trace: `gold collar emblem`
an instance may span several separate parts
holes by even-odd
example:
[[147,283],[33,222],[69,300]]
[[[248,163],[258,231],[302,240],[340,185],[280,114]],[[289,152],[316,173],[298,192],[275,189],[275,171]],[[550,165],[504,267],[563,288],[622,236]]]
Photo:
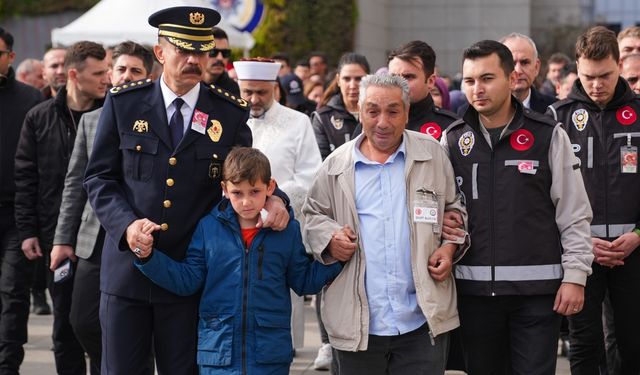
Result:
[[144,120],[136,120],[133,126],[133,130],[140,133],[144,132],[148,132],[148,122]]

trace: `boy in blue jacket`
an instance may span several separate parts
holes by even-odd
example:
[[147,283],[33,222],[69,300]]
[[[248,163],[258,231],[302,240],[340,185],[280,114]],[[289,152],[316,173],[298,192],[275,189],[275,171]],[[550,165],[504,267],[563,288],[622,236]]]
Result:
[[[271,177],[270,162],[258,149],[246,148],[234,148],[224,161],[222,186],[225,197],[211,212],[201,219],[193,235],[184,260],[180,262],[173,260],[162,252],[151,249],[137,249],[135,266],[156,284],[179,295],[191,295],[202,289],[199,312],[197,363],[202,374],[288,374],[293,355],[290,325],[291,306],[289,287],[299,295],[317,293],[325,284],[336,277],[342,269],[339,264],[325,266],[306,257],[298,221],[292,218],[285,230],[278,232],[256,226],[267,198],[275,190],[275,182]],[[149,233],[160,228],[156,224],[150,223],[144,228]]]

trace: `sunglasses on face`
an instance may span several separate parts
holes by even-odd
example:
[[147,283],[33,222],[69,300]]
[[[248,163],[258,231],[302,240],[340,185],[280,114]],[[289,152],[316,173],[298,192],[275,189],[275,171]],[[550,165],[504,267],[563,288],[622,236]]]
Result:
[[209,52],[209,56],[212,57],[217,57],[220,52],[224,58],[228,58],[231,54],[231,50],[229,49],[222,49],[214,48]]

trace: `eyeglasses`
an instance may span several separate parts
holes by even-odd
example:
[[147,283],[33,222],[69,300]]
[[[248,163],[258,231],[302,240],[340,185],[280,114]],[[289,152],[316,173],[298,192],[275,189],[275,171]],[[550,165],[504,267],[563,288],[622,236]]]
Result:
[[231,50],[229,49],[222,49],[214,48],[209,52],[209,56],[212,57],[217,57],[218,54],[221,53],[224,59],[230,57],[231,53]]
[[2,56],[2,54],[7,54],[7,55],[11,53],[13,51],[5,50],[0,50],[0,56]]

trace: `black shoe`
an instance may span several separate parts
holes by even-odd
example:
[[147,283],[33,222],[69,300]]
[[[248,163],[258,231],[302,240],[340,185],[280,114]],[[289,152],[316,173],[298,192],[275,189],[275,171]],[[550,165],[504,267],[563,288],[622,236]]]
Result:
[[51,309],[47,302],[45,293],[42,289],[42,291],[32,291],[32,312],[37,315],[51,315]]

